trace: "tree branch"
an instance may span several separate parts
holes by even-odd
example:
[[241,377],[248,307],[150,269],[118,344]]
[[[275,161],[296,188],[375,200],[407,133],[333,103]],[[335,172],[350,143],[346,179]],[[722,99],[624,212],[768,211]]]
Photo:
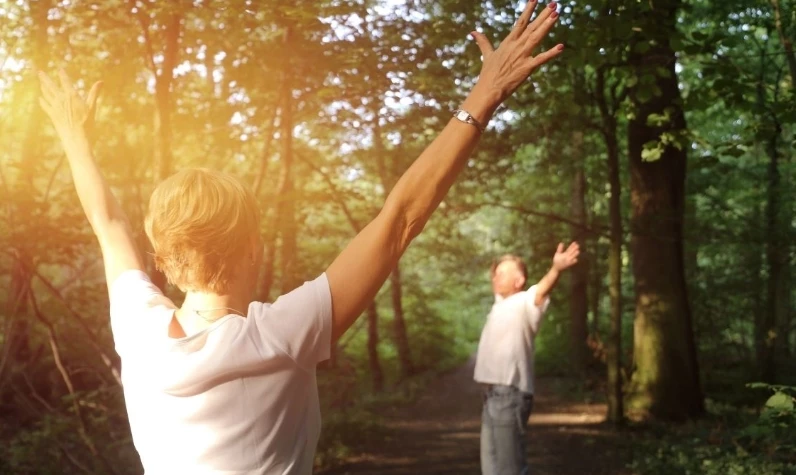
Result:
[[78,424],[78,434],[94,458],[100,456],[94,444],[88,434],[84,418],[79,404],[79,400],[74,388],[74,385],[63,363],[54,326],[42,313],[39,308],[33,292],[29,293],[30,302],[37,319],[46,327],[49,343],[55,364],[63,380],[70,395],[72,405]]
[[144,40],[144,45],[146,52],[146,59],[147,65],[155,77],[158,77],[157,67],[154,61],[154,57],[155,55],[149,31],[149,26],[150,22],[148,18],[146,18],[142,7],[139,7],[136,0],[129,0],[131,10],[135,10],[134,14],[141,27],[142,33]]
[[[56,299],[63,303],[66,310],[75,320],[84,331],[90,338],[88,340],[92,346],[99,354],[103,362],[108,368],[119,386],[121,386],[121,379],[119,370],[114,362],[114,359],[109,356],[98,342],[98,337],[90,326],[85,321],[79,313],[70,307],[66,299],[58,290],[53,283],[42,275],[37,269],[27,266],[24,262],[20,261],[23,266],[31,272],[31,275],[37,277]],[[1,251],[19,262],[19,258],[7,250]]]
[[563,223],[569,225],[582,231],[605,237],[609,237],[609,227],[602,225],[598,225],[595,227],[591,227],[565,217],[549,213],[545,213],[510,204],[493,202],[483,202],[461,208],[469,208],[476,209],[482,207],[489,206],[496,207],[519,212],[525,214],[540,217],[551,221]]
[[274,130],[279,110],[281,96],[278,96],[274,106],[274,110],[266,130],[264,147],[261,157],[260,167],[253,186],[253,192],[255,196],[258,196],[263,181],[267,171],[270,155],[271,144],[273,140]]

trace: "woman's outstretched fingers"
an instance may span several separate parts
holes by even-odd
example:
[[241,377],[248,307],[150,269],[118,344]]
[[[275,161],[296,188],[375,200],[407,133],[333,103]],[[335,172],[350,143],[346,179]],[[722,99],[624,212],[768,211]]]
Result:
[[485,59],[486,56],[494,51],[494,49],[491,43],[486,36],[479,32],[473,31],[471,35],[475,41]]
[[510,37],[520,38],[528,26],[531,16],[538,2],[537,0],[532,0],[527,3],[521,15],[516,22],[509,36]]
[[49,103],[42,97],[39,98],[39,103],[41,107],[45,112],[51,119],[52,121],[53,113],[52,109]]
[[58,87],[45,73],[40,71],[38,74],[40,82],[40,88],[43,96],[48,102],[52,103],[56,99],[57,95]]
[[98,97],[103,85],[101,81],[98,81],[93,84],[89,92],[86,100],[89,110],[94,111]]
[[559,16],[557,12],[553,11],[546,18],[534,31],[528,33],[528,35],[525,39],[529,54],[540,43],[549,32],[558,20]]
[[72,83],[70,79],[66,73],[62,68],[59,72],[59,77],[64,93],[68,94],[72,94],[74,92],[74,88]]
[[551,2],[542,9],[537,16],[531,23],[523,32],[526,39],[533,33],[541,27],[555,12],[557,17],[557,2]]
[[547,50],[531,58],[530,59],[532,66],[532,70],[534,70],[546,63],[557,56],[563,52],[564,48],[564,44],[559,44],[554,47]]

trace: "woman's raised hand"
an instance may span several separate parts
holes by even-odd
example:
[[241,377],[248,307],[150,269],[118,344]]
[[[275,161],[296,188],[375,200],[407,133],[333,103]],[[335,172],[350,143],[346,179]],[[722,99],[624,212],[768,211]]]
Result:
[[93,125],[96,103],[101,87],[101,82],[94,83],[85,100],[80,97],[65,72],[62,69],[59,73],[60,85],[53,81],[44,72],[39,72],[42,95],[40,99],[40,104],[52,121],[59,135],[63,140],[76,133],[89,132]]
[[561,53],[564,48],[562,43],[537,55],[532,54],[558,19],[557,4],[552,2],[542,9],[535,19],[531,22],[531,16],[537,5],[537,0],[528,1],[524,10],[509,34],[495,51],[488,39],[482,34],[475,31],[471,33],[483,55],[483,63],[476,88],[481,89],[483,93],[501,102],[510,96],[527,77],[536,69]]

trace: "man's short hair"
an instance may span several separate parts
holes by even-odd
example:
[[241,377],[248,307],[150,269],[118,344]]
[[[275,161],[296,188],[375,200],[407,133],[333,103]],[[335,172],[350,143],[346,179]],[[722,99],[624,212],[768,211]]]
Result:
[[185,169],[171,176],[158,185],[151,196],[145,223],[145,232],[153,247],[155,266],[163,272],[169,281],[184,291],[192,290],[219,293],[228,292],[238,269],[251,250],[251,240],[259,232],[260,216],[254,195],[250,189],[233,176],[208,169]]
[[517,265],[521,272],[524,278],[527,280],[527,269],[526,265],[523,260],[519,257],[515,255],[511,254],[505,254],[494,261],[491,267],[490,276],[494,276],[495,273],[498,266],[504,262],[509,261],[513,262]]

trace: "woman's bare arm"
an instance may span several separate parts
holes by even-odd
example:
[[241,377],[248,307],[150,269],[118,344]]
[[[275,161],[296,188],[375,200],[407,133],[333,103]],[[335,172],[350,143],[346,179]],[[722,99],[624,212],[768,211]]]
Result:
[[[333,341],[340,337],[351,325],[373,298],[410,243],[422,230],[468,160],[479,139],[480,129],[474,125],[453,118],[398,181],[388,197],[380,214],[357,235],[327,270],[332,295],[333,317]],[[535,69],[559,54],[564,47],[560,45],[536,56],[531,54],[558,19],[554,4],[541,11],[534,21],[529,22],[537,1],[528,3],[513,29],[495,51],[482,34],[472,33],[485,59],[478,82],[461,107],[481,124],[486,125],[496,109]]]

